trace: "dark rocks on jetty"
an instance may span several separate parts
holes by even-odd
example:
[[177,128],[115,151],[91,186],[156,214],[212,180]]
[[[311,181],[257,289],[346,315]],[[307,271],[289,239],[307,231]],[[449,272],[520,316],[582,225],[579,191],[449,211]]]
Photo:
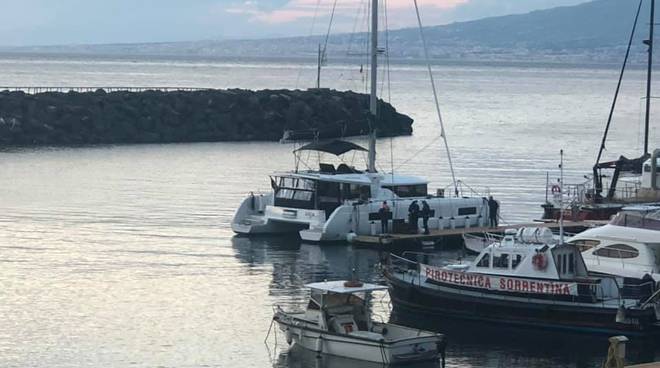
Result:
[[[32,94],[5,91],[0,93],[0,145],[58,145],[236,141],[278,141],[286,130],[318,130],[322,138],[359,135],[367,133],[369,124],[369,97],[363,94],[322,89],[305,91],[297,90],[224,90],[116,92],[51,92]],[[380,137],[412,134],[412,119],[397,112],[390,104],[380,101],[378,130]]]

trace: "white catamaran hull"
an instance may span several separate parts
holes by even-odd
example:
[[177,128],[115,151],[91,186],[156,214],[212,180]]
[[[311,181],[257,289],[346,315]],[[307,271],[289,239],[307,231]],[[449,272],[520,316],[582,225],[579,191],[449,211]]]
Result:
[[[233,232],[246,235],[291,233],[299,235],[303,240],[315,242],[345,241],[350,233],[361,235],[381,235],[381,222],[377,215],[383,200],[374,200],[364,203],[349,203],[338,206],[326,220],[326,212],[322,210],[277,207],[273,205],[273,193],[265,196],[248,196],[238,209],[232,223]],[[389,231],[393,231],[393,220],[404,221],[408,221],[408,207],[413,200],[428,202],[434,214],[429,220],[429,229],[446,229],[484,226],[488,216],[488,208],[483,198],[411,198],[390,200],[393,218],[388,224]],[[419,218],[418,228],[423,229],[422,220]]]

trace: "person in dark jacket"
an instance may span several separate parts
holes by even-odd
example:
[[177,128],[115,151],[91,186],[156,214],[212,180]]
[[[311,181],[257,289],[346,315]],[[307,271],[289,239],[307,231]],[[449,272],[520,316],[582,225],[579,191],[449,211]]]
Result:
[[492,229],[498,226],[498,221],[499,203],[490,196],[488,200],[489,214],[489,225]]
[[381,206],[379,210],[379,214],[381,222],[381,229],[383,234],[387,234],[389,232],[388,229],[388,224],[390,216],[390,209],[388,205],[387,201],[384,201]]
[[424,234],[426,235],[430,234],[428,224],[429,218],[431,215],[431,211],[430,207],[426,201],[422,201],[422,203],[421,216],[423,220]]
[[411,203],[408,210],[409,212],[409,222],[411,229],[412,230],[416,232],[418,231],[418,221],[420,213],[420,208],[416,200]]

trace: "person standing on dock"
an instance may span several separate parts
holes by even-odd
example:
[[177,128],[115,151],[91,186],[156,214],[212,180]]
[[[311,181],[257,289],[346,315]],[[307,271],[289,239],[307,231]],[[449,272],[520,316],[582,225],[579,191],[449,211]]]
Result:
[[415,232],[416,234],[418,231],[418,221],[420,213],[420,209],[418,204],[416,200],[414,200],[411,204],[408,209],[409,213],[409,223],[411,230]]
[[422,201],[422,205],[421,214],[423,221],[424,233],[425,235],[429,235],[429,229],[428,224],[429,218],[431,215],[431,210],[429,205],[426,201]]
[[387,234],[389,232],[388,229],[388,224],[390,216],[390,208],[388,205],[387,201],[384,201],[381,206],[379,212],[381,223],[381,229],[383,234]]
[[498,227],[498,221],[499,203],[491,196],[490,195],[488,200],[489,214],[489,224],[491,228],[495,228]]

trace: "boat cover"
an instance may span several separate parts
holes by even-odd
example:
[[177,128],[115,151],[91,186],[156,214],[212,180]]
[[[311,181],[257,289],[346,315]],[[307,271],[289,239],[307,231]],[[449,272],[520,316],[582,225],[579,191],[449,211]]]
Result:
[[334,140],[326,142],[314,142],[306,145],[296,150],[295,152],[304,151],[319,151],[333,154],[337,156],[342,155],[346,153],[354,150],[359,151],[367,151],[366,149],[358,145],[351,142],[339,140]]
[[341,281],[331,281],[314,283],[305,285],[307,287],[311,289],[319,290],[325,293],[329,292],[333,293],[344,294],[349,294],[361,292],[369,292],[379,290],[387,290],[388,286],[372,284],[364,283],[357,287],[348,287],[345,285],[346,281],[344,280]]

